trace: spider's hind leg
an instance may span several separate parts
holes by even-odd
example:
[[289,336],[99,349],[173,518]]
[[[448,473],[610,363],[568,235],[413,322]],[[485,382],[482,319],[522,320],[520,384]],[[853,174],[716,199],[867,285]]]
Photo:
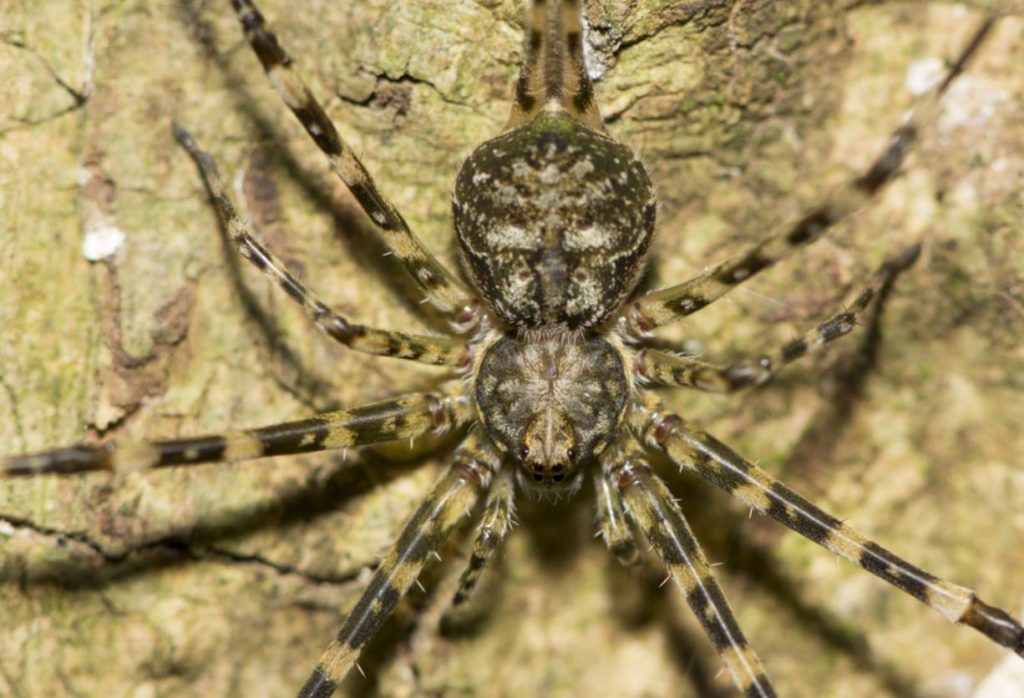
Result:
[[802,336],[789,342],[772,352],[724,366],[707,363],[692,357],[678,356],[667,352],[645,349],[636,356],[636,373],[642,378],[657,384],[691,387],[705,392],[730,393],[763,384],[786,365],[804,356],[824,351],[827,345],[852,331],[872,302],[885,296],[898,275],[916,261],[920,251],[920,245],[913,245],[904,249],[881,265],[867,286],[857,293],[841,311]]
[[632,335],[642,336],[659,326],[678,321],[708,305],[742,283],[803,247],[816,241],[830,228],[866,204],[895,176],[921,132],[937,115],[940,101],[991,32],[997,20],[993,15],[981,23],[941,83],[918,103],[905,122],[893,132],[887,145],[863,174],[825,196],[819,204],[782,229],[765,237],[740,253],[677,285],[641,296],[624,309],[622,319]]
[[475,299],[468,289],[430,253],[413,233],[400,213],[378,189],[365,167],[349,146],[343,141],[323,108],[306,86],[293,66],[291,58],[283,48],[252,0],[232,0],[232,4],[248,40],[270,81],[283,100],[327,158],[332,169],[346,185],[365,212],[381,232],[385,244],[411,275],[433,305],[449,315],[457,328],[468,330],[476,326],[481,312]]
[[524,59],[516,86],[513,108],[507,128],[510,130],[527,122],[543,110],[552,108],[559,109],[589,128],[603,132],[604,127],[585,62],[584,49],[584,14],[581,0],[534,0],[528,4]]
[[330,337],[354,350],[365,353],[406,359],[434,365],[458,366],[466,359],[466,350],[464,342],[448,337],[410,334],[373,328],[353,323],[336,311],[329,307],[310,289],[298,280],[287,268],[253,233],[237,213],[228,195],[212,158],[200,148],[190,133],[175,123],[173,130],[176,138],[192,157],[200,169],[212,199],[227,229],[229,237],[241,255],[283,289],[290,298],[302,307],[316,326]]

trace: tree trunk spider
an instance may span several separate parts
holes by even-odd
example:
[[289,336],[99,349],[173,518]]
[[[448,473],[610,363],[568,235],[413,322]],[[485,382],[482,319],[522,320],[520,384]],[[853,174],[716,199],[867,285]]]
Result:
[[[199,168],[230,241],[246,261],[269,277],[327,338],[357,352],[438,366],[448,378],[409,393],[259,428],[145,441],[122,437],[0,459],[0,477],[39,479],[105,470],[115,474],[114,484],[145,481],[147,471],[304,453],[347,450],[386,442],[436,438],[452,444],[446,465],[396,540],[377,565],[298,694],[306,698],[332,695],[452,533],[462,527],[469,555],[443,618],[456,617],[474,598],[478,581],[512,532],[518,498],[535,494],[541,501],[585,493],[593,498],[600,535],[616,558],[635,569],[660,560],[713,645],[737,688],[749,697],[777,695],[767,672],[738,623],[686,518],[701,502],[674,498],[662,476],[677,481],[670,465],[691,473],[926,604],[1024,658],[1024,628],[1011,614],[983,601],[970,589],[943,580],[897,556],[800,495],[697,424],[658,385],[708,393],[735,393],[762,385],[790,363],[823,350],[867,320],[876,300],[921,253],[920,245],[900,246],[834,310],[793,339],[727,363],[703,359],[672,340],[654,341],[654,331],[696,314],[822,236],[879,195],[899,172],[911,147],[928,140],[946,96],[997,25],[995,17],[981,18],[947,68],[865,170],[754,242],[687,279],[673,279],[656,291],[640,286],[656,236],[656,189],[635,151],[608,135],[585,57],[584,11],[578,2],[533,1],[525,13],[524,55],[508,125],[466,159],[455,181],[452,214],[465,274],[460,275],[433,254],[374,182],[352,146],[342,138],[254,3],[231,0],[243,33],[273,85],[375,229],[387,254],[406,270],[434,312],[448,320],[450,333],[399,331],[364,324],[360,313],[328,302],[239,213],[212,160],[189,131],[175,123],[174,135]],[[82,178],[103,201],[104,178],[84,164]],[[189,124],[207,140],[216,136],[210,125]],[[315,645],[319,640],[304,632],[296,641]],[[8,527],[28,523],[10,515]],[[131,562],[114,554],[109,563]],[[172,550],[178,537],[161,543]]]

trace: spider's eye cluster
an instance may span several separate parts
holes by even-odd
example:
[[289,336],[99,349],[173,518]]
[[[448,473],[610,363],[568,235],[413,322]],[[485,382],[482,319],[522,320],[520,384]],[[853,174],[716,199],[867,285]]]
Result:
[[540,411],[531,419],[522,436],[523,444],[519,450],[520,455],[519,464],[521,469],[520,478],[526,483],[547,488],[570,486],[575,485],[575,480],[578,449],[575,444],[577,439],[573,426],[564,414],[549,408]]
[[528,468],[528,474],[533,482],[542,486],[556,486],[560,485],[565,481],[566,475],[564,466],[560,463],[556,463],[550,466],[546,466],[542,463],[538,461],[533,461]]

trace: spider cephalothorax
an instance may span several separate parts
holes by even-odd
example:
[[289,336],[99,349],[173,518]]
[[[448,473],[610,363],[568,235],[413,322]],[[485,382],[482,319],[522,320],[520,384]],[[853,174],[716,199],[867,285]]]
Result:
[[608,445],[620,427],[631,388],[630,368],[623,358],[623,349],[600,335],[553,328],[502,334],[482,350],[475,388],[475,398],[481,422],[497,445],[519,468],[517,474],[519,482],[529,486],[565,489],[578,487],[584,465],[589,465]]
[[284,290],[328,336],[357,351],[448,367],[454,375],[434,390],[269,426],[203,437],[79,446],[0,460],[0,476],[141,470],[354,447],[453,429],[466,438],[375,572],[366,590],[299,693],[304,698],[325,698],[335,689],[441,543],[483,501],[473,553],[451,605],[455,609],[470,595],[482,570],[512,525],[516,484],[546,492],[572,492],[586,475],[594,478],[601,535],[614,553],[627,563],[637,558],[636,534],[642,533],[681,590],[744,696],[770,698],[776,692],[733,616],[679,502],[652,470],[652,449],[802,535],[1024,657],[1024,627],[1007,613],[984,602],[970,589],[940,580],[860,535],[700,428],[665,409],[646,383],[726,393],[764,382],[784,365],[849,333],[869,304],[918,255],[916,245],[891,258],[841,312],[772,353],[724,366],[644,345],[647,332],[689,316],[822,234],[877,193],[893,177],[940,99],[994,26],[994,18],[983,22],[944,80],[926,97],[867,171],[789,225],[686,282],[636,297],[635,292],[653,232],[655,207],[652,184],[634,152],[605,135],[583,56],[583,18],[579,0],[535,0],[527,14],[524,63],[507,132],[477,148],[457,177],[453,220],[474,287],[467,286],[432,256],[385,197],[293,69],[293,64],[250,0],[232,0],[248,40],[277,90],[431,303],[450,318],[457,336],[416,335],[358,325],[327,305],[289,271],[237,215],[212,162],[185,130],[175,126],[175,134],[199,165],[234,244],[243,255]]

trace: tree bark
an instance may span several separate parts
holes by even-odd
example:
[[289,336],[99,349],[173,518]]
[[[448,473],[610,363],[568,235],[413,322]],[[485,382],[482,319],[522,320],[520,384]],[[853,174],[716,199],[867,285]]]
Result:
[[[0,14],[0,454],[29,452],[86,440],[184,436],[276,422],[436,385],[442,371],[348,352],[311,328],[302,313],[225,245],[197,172],[169,132],[174,118],[207,147],[267,243],[324,297],[367,325],[442,330],[346,192],[267,84],[226,2],[12,1]],[[667,390],[665,401],[883,545],[1020,616],[1024,602],[1020,566],[1024,537],[1024,110],[1024,22],[1008,17],[961,80],[899,179],[867,209],[814,245],[661,337],[721,361],[774,348],[833,312],[887,255],[920,240],[925,249],[878,314],[821,358],[802,360],[761,390],[726,398]],[[45,478],[0,483],[0,695],[287,695],[297,689],[443,463],[451,440],[412,445],[120,477]],[[762,1],[592,2],[588,43],[600,101],[612,134],[641,152],[660,193],[658,235],[645,289],[680,281],[772,230],[869,163],[912,101],[906,85],[956,54],[980,14],[959,4]],[[466,556],[465,545],[448,547],[373,645],[345,689],[356,696],[732,696],[727,676],[673,588],[623,572],[596,540],[588,491],[576,502],[553,507],[528,502],[492,578],[478,622],[451,637],[438,633],[438,618]],[[343,134],[428,247],[456,266],[449,212],[454,173],[473,147],[502,129],[521,50],[521,7],[513,0],[311,3],[308,13],[268,0],[260,6]],[[746,630],[782,696],[987,696],[984,678],[1010,671],[997,647],[814,546],[758,519],[701,484],[666,470]]]

